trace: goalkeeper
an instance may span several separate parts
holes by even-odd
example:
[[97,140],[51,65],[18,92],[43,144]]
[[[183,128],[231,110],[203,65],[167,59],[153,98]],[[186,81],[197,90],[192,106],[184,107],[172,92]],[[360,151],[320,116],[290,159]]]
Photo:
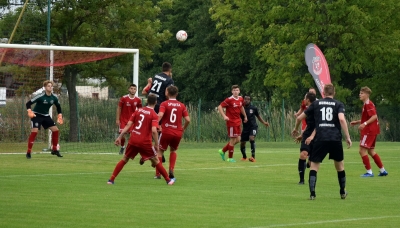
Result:
[[[52,143],[51,154],[59,157],[63,157],[60,153],[57,147],[59,138],[59,130],[49,114],[49,110],[52,105],[55,105],[57,109],[58,115],[57,121],[59,124],[63,124],[61,109],[58,99],[52,92],[53,90],[53,82],[49,80],[45,80],[43,84],[44,91],[36,95],[30,100],[26,104],[28,115],[31,120],[31,133],[28,140],[28,149],[26,154],[26,158],[29,159],[31,158],[31,151],[37,134],[42,125],[44,129],[49,128],[52,132],[52,136],[51,141]],[[36,103],[32,112],[31,106]]]

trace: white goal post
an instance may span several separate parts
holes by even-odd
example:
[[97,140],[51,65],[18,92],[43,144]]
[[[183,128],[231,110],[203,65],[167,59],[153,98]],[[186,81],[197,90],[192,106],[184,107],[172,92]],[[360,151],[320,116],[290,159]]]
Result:
[[[0,43],[0,48],[21,49],[45,50],[50,50],[49,61],[49,80],[53,80],[54,51],[69,51],[92,52],[105,52],[122,53],[133,54],[133,68],[132,83],[138,85],[139,87],[139,49],[117,48],[112,48],[90,47],[64,46],[44,45],[15,44],[6,44]],[[51,132],[49,129],[49,138],[48,144],[50,149],[51,143]],[[1,66],[5,53],[5,51],[0,56],[0,64]],[[50,109],[48,114],[52,115],[52,109]],[[138,89],[136,92],[136,96],[138,96]]]

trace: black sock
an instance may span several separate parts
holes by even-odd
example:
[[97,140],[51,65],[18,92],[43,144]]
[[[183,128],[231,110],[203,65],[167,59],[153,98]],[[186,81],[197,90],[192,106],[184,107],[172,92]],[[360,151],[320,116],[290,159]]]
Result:
[[337,172],[338,174],[338,180],[340,188],[340,194],[345,194],[346,180],[346,175],[344,169],[343,171],[339,171]]
[[246,153],[246,147],[244,146],[239,148],[241,149],[240,150],[242,154],[243,158],[247,159],[245,158],[247,158]]
[[255,149],[256,145],[255,147],[255,141],[253,140],[254,141],[250,140],[251,150],[252,157],[255,158]]
[[315,191],[316,184],[317,178],[317,171],[314,170],[310,170],[309,175],[309,182],[310,196],[316,196]]
[[299,159],[298,164],[298,169],[300,178],[301,179],[299,180],[304,182],[304,178],[305,168],[306,160]]

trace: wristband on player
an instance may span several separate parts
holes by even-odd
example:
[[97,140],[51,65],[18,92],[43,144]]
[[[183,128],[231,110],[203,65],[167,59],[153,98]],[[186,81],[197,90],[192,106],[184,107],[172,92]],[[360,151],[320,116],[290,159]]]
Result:
[[364,125],[367,126],[367,122],[364,122]]

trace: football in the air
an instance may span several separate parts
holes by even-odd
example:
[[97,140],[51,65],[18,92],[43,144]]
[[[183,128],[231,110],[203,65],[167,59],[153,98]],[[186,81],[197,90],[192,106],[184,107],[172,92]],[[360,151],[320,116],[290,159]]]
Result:
[[184,30],[181,30],[176,33],[176,38],[177,40],[182,42],[186,40],[188,35],[187,34]]

